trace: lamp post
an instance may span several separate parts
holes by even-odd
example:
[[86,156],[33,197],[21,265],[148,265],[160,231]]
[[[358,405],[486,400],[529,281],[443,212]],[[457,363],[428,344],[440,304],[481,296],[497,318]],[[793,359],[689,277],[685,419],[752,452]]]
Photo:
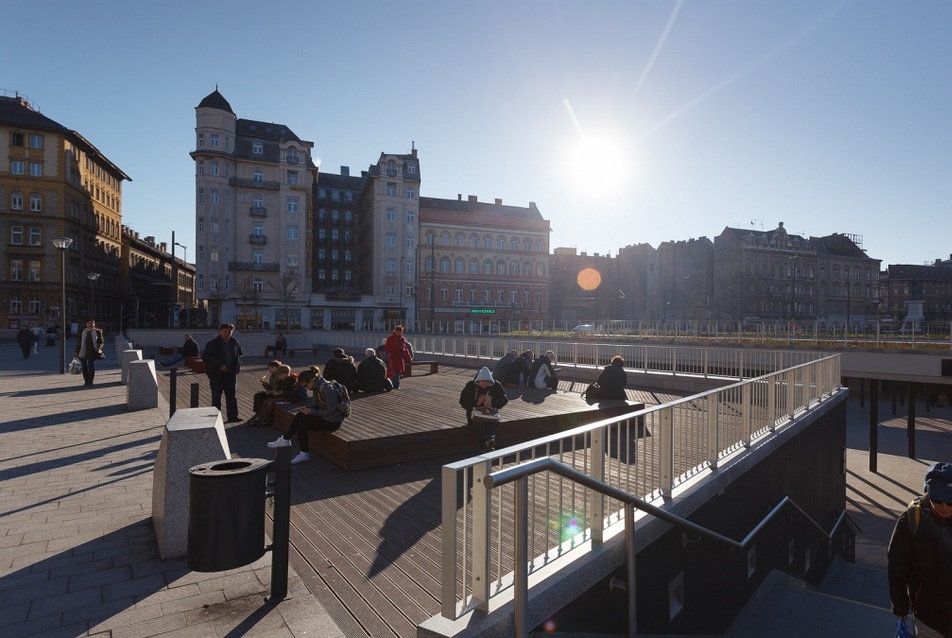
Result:
[[94,272],[89,272],[86,276],[90,282],[91,290],[91,309],[89,314],[91,318],[96,316],[95,301],[95,285],[96,281],[101,277],[100,273]]
[[66,279],[65,256],[66,250],[71,244],[73,240],[67,237],[57,237],[52,239],[53,246],[61,252],[61,310],[60,315],[63,326],[63,333],[61,336],[59,373],[65,375],[66,337],[67,339],[66,316]]

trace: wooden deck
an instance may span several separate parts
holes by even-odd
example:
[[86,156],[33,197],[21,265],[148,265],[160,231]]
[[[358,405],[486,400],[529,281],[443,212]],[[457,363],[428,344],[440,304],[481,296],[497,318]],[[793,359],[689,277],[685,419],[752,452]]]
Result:
[[[475,454],[477,446],[474,437],[469,448],[455,453],[350,472],[327,459],[314,455],[309,463],[294,466],[292,474],[291,566],[347,637],[415,637],[417,625],[440,612],[441,514],[440,470],[443,465]],[[475,371],[441,366],[438,374],[415,374],[402,382],[400,391],[383,394],[361,396],[354,401],[353,414],[341,429],[350,436],[365,433],[395,436],[403,429],[436,431],[465,428],[464,414],[457,402],[461,387]],[[586,384],[562,382],[558,394],[510,389],[510,402],[503,411],[506,422],[521,419],[525,422],[566,410],[596,415],[579,396]],[[236,424],[227,428],[229,444],[235,456],[271,458],[273,453],[264,445],[278,434],[273,428],[249,428]],[[251,396],[264,369],[265,358],[247,364],[239,382],[239,407],[242,418],[251,417]],[[191,383],[198,383],[199,405],[210,405],[207,377],[186,372],[178,376],[178,407],[187,407]],[[672,397],[630,390],[629,398],[653,405]],[[160,371],[160,390],[168,396],[168,371]],[[507,444],[509,435],[503,422],[497,435],[501,445]]]

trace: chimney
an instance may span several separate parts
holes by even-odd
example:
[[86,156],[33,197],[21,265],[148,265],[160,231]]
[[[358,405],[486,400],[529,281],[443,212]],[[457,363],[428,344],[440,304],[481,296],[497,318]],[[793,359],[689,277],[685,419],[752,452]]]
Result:
[[341,176],[348,177],[350,176],[350,171],[349,166],[347,166],[341,165],[340,170],[340,172]]
[[468,197],[468,201],[471,203],[476,203],[477,201],[477,196],[473,195],[469,195]]
[[498,206],[502,205],[502,199],[500,198],[495,198],[495,200],[494,201],[496,206]]
[[462,195],[460,194],[458,194],[458,201],[462,201]]

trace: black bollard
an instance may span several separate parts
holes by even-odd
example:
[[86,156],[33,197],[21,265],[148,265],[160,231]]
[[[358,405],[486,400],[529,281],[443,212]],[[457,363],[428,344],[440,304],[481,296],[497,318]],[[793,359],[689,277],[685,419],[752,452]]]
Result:
[[170,420],[176,411],[177,380],[177,368],[173,367],[170,371],[170,379],[169,416]]
[[275,475],[273,489],[272,563],[271,578],[271,595],[267,600],[271,603],[277,603],[287,598],[289,548],[290,506],[290,476],[292,447],[288,446],[275,449],[276,459],[274,465]]
[[908,458],[912,459],[916,458],[915,424],[916,414],[916,403],[915,398],[916,388],[916,384],[910,382],[908,384],[909,402],[907,416],[907,431],[908,453]]
[[879,419],[878,415],[879,401],[879,384],[878,380],[872,380],[870,390],[870,408],[869,431],[869,449],[868,468],[870,472],[876,472],[878,459],[878,423]]
[[192,383],[190,389],[190,407],[195,408],[199,407],[199,387],[198,383]]

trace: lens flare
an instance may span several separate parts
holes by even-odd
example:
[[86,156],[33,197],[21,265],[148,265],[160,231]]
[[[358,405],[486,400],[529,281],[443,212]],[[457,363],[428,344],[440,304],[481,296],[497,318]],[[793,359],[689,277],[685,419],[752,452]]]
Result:
[[577,274],[577,284],[585,291],[592,291],[598,288],[601,283],[601,275],[595,268],[585,268]]

